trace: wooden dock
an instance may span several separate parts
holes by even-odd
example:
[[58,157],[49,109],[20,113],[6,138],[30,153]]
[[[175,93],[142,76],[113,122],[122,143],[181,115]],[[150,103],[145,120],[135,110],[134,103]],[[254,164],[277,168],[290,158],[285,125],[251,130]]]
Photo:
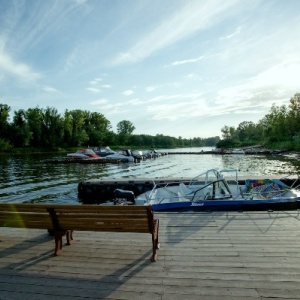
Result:
[[0,299],[39,299],[142,299],[161,300],[218,299],[222,300],[233,299],[300,299],[300,211],[275,211],[273,212],[234,212],[192,213],[157,213],[156,217],[160,218],[160,240],[161,248],[158,253],[158,261],[154,263],[150,262],[151,250],[151,236],[146,234],[118,233],[74,232],[76,243],[70,246],[64,246],[62,256],[53,256],[53,240],[44,230],[35,230],[0,228]]

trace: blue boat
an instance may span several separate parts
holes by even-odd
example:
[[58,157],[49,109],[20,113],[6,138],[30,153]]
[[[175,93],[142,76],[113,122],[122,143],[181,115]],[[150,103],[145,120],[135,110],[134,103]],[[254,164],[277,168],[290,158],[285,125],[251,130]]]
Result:
[[[227,211],[236,210],[284,210],[297,209],[300,204],[300,190],[296,184],[289,186],[279,179],[246,179],[242,185],[239,179],[237,170],[228,169],[219,171],[215,169],[211,169],[202,173],[198,176],[192,179],[188,183],[178,182],[158,183],[154,185],[153,189],[135,197],[135,205],[152,205],[154,211]],[[231,180],[225,180],[229,173]],[[298,177],[294,182],[299,183]]]

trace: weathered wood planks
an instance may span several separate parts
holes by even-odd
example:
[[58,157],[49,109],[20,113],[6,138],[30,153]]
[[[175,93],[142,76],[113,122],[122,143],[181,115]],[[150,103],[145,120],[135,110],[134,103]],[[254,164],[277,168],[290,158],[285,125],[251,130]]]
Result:
[[49,244],[54,243],[43,230],[8,229],[4,227],[0,237],[0,298],[7,299],[136,299],[223,299],[300,299],[300,216],[298,211],[260,212],[241,213],[235,212],[223,213],[155,214],[160,220],[160,242],[162,246],[158,253],[160,258],[154,265],[149,260],[149,240],[145,234],[98,232],[76,232],[76,247],[64,247],[66,255],[53,257],[49,250]]

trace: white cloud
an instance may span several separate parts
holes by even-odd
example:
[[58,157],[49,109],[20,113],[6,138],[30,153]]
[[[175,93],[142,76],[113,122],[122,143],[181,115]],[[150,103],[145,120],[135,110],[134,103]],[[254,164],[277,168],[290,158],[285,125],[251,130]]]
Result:
[[237,29],[232,33],[226,36],[221,37],[220,40],[230,39],[235,36],[239,34],[241,31],[241,27],[237,27],[239,28],[235,28]]
[[180,7],[175,14],[168,18],[165,18],[164,21],[150,32],[144,34],[144,37],[139,41],[129,50],[118,55],[114,62],[116,64],[121,64],[123,63],[140,61],[151,55],[153,53],[188,37],[200,30],[206,29],[226,17],[226,11],[230,10],[238,1],[236,0],[229,0],[225,1],[221,0],[213,0],[209,1],[189,1],[183,3],[187,3],[184,7]]
[[165,103],[160,102],[159,104],[153,105],[147,107],[147,111],[152,114],[152,119],[157,120],[163,120],[165,119],[171,121],[199,116],[207,115],[210,110],[203,99],[196,99],[188,102],[184,101],[170,104],[169,102]]
[[78,46],[73,49],[72,50],[72,51],[67,57],[65,60],[65,62],[63,70],[66,72],[77,64],[80,54],[81,51]]
[[107,84],[101,84],[102,80],[103,79],[99,77],[94,79],[88,82],[90,86],[85,89],[93,93],[98,93],[102,92],[102,89],[110,89],[111,87],[111,85]]
[[101,108],[101,109],[106,111],[106,114],[111,115],[122,114],[130,112],[130,110],[128,108],[128,104],[119,102],[115,103],[107,103],[106,105],[102,105]]
[[137,105],[141,105],[145,104],[145,102],[139,99],[131,99],[133,100],[129,100],[127,103],[130,105],[137,106]]
[[201,80],[201,77],[195,74],[191,73],[185,76],[185,78],[189,80],[193,80],[197,81]]
[[86,1],[88,0],[72,0],[78,5],[83,5],[88,2]]
[[134,91],[132,90],[127,90],[122,93],[122,94],[126,96],[130,96],[130,95],[134,94]]
[[92,105],[100,105],[107,104],[109,102],[108,99],[104,98],[100,98],[102,99],[95,100],[89,103]]
[[97,88],[89,87],[85,89],[93,93],[100,93],[101,91],[101,89]]
[[43,86],[45,87],[42,87],[43,91],[47,92],[48,93],[53,93],[58,92],[58,90],[52,87],[47,86]]
[[274,86],[289,87],[296,88],[294,87],[300,88],[300,84],[299,80],[300,76],[300,61],[297,57],[293,59],[289,59],[263,72],[254,78],[253,85],[258,86]]
[[263,86],[259,88],[255,86],[255,79],[253,84],[247,84],[225,88],[219,91],[217,96],[212,104],[213,99],[205,97],[200,93],[161,95],[147,100],[147,112],[151,114],[151,118],[157,120],[166,120],[173,121],[188,118],[206,116],[204,117],[226,115],[232,115],[230,116],[241,114],[247,115],[254,114],[263,114],[274,102],[276,99],[276,104],[286,101],[287,93],[283,94],[280,90]]
[[283,62],[268,69],[258,74],[246,83],[219,90],[215,103],[218,105],[224,105],[236,107],[240,107],[243,106],[245,110],[251,107],[270,107],[276,101],[277,104],[284,103],[296,92],[300,90],[300,83],[298,79],[300,76],[300,60],[295,59]]
[[201,56],[193,59],[189,59],[178,61],[176,61],[170,64],[173,66],[181,65],[189,63],[194,63],[199,61],[203,59],[204,57],[205,56]]
[[6,53],[2,50],[2,52],[0,49],[0,68],[2,71],[2,75],[8,75],[13,77],[18,80],[27,81],[35,81],[42,77],[39,73],[32,70],[31,67],[24,63],[18,62],[16,61]]
[[89,81],[89,85],[91,85],[85,89],[93,93],[98,93],[102,92],[102,88],[109,89],[107,88],[111,88],[111,86],[107,84],[108,85],[102,84],[101,86],[102,78],[99,77],[95,78],[93,80]]
[[102,80],[102,78],[98,78],[100,77],[96,78],[90,81],[89,84],[91,85],[95,85],[99,84]]
[[145,90],[148,92],[151,92],[155,90],[156,90],[157,87],[155,86],[148,86],[148,88],[147,86]]
[[[94,1],[77,0],[61,1],[21,1],[9,1],[5,9],[0,11],[0,81],[2,98],[13,104],[15,98],[15,109],[48,102],[57,104],[59,110],[84,107],[86,94],[90,96],[88,104],[109,116],[116,115],[115,119],[133,118],[136,127],[153,128],[153,122],[147,123],[149,117],[167,121],[160,123],[173,128],[175,137],[179,125],[190,134],[201,134],[197,125],[204,117],[210,122],[235,122],[248,119],[248,115],[254,120],[267,113],[273,103],[284,104],[300,89],[299,28],[299,4],[294,1],[289,7],[277,0],[270,3],[260,0],[244,2],[240,0],[212,0],[208,1],[192,0],[186,1],[176,0],[170,4],[157,1],[133,1],[131,7],[120,1],[108,6]],[[175,126],[169,125],[167,120],[180,120]],[[109,65],[112,54],[116,65]],[[121,64],[138,62],[135,66]],[[64,93],[58,90],[63,86]],[[207,132],[206,127],[200,130]]]

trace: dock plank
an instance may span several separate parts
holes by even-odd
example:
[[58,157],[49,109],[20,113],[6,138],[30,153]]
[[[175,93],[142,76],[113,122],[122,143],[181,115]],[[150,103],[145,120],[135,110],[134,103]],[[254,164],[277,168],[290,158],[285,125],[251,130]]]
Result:
[[160,232],[159,236],[161,247],[158,253],[158,260],[154,263],[150,263],[151,249],[150,235],[129,233],[85,232],[74,232],[75,243],[71,247],[64,246],[62,256],[53,256],[53,239],[43,230],[32,230],[8,228],[1,228],[0,235],[0,299],[135,299],[158,299],[162,300],[193,299],[225,300],[230,299],[300,299],[300,216],[298,211],[275,212],[233,212],[191,213],[156,213],[160,221]]

